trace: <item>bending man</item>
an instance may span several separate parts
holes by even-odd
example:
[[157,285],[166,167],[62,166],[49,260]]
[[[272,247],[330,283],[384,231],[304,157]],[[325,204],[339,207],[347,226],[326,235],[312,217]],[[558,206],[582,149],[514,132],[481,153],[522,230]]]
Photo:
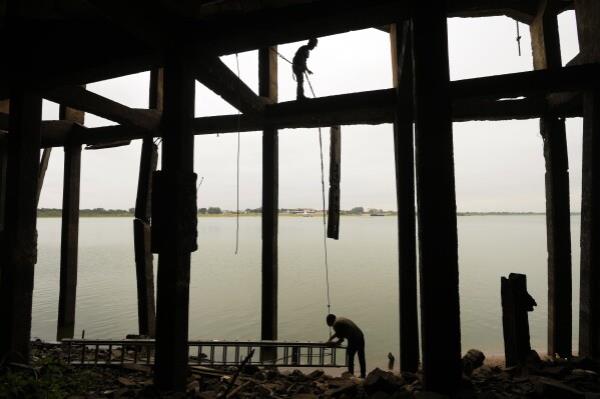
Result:
[[329,338],[328,342],[332,342],[332,340],[336,338],[339,340],[333,344],[340,345],[346,338],[348,341],[347,351],[348,359],[348,371],[352,374],[354,374],[354,356],[358,353],[360,368],[360,377],[365,378],[366,373],[365,350],[365,346],[364,335],[358,326],[349,319],[341,317],[337,317],[333,314],[329,314],[326,319],[327,325],[333,328],[335,333]]
[[299,48],[294,56],[292,64],[293,71],[297,82],[297,100],[305,99],[304,90],[304,73],[312,74],[312,71],[309,70],[307,66],[307,60],[311,51],[317,46],[317,38],[313,38],[308,41],[308,44],[304,45]]

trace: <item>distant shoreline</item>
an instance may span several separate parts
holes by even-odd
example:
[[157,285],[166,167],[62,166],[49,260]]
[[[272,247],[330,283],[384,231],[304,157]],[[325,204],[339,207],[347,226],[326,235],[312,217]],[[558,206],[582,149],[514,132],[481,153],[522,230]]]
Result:
[[[80,217],[93,217],[97,218],[118,217],[126,217],[133,218],[135,214],[126,210],[108,210],[100,211],[84,209],[80,211]],[[542,212],[458,212],[457,215],[462,217],[471,216],[541,216],[546,214]],[[40,209],[36,215],[40,218],[61,218],[61,210],[57,209]],[[219,214],[198,214],[198,218],[213,218],[236,217],[236,212],[226,212]],[[279,217],[322,217],[322,213],[318,212],[312,213],[308,215],[280,212]],[[255,212],[249,213],[241,212],[239,217],[256,217],[261,216],[261,213]],[[371,214],[365,213],[361,215],[342,212],[341,216],[358,217],[369,217]],[[376,215],[378,217],[393,216],[397,216],[397,213],[392,211]],[[572,212],[571,215],[580,215],[580,212]]]

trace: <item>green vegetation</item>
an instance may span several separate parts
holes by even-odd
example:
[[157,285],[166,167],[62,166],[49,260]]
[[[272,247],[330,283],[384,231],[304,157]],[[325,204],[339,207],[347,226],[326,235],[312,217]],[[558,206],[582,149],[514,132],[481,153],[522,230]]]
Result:
[[0,398],[31,399],[60,399],[75,394],[85,395],[92,387],[94,383],[103,379],[95,371],[82,369],[75,371],[62,363],[59,359],[51,357],[35,358],[31,368],[25,366],[21,368],[11,367],[10,369],[0,370]]

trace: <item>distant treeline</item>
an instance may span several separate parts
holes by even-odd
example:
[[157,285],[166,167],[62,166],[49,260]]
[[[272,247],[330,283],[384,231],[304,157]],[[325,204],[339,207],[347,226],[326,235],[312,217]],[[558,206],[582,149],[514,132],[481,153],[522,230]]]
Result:
[[[80,217],[132,217],[134,214],[134,207],[127,210],[121,209],[113,209],[96,208],[92,209],[80,209]],[[499,216],[522,215],[543,215],[546,213],[540,212],[499,212],[458,212],[457,216]],[[366,210],[361,207],[356,207],[349,210],[343,210],[339,213],[343,215],[361,215],[365,214],[388,215],[396,215],[396,211],[387,211],[379,209],[370,209]],[[223,210],[218,207],[210,207],[206,208],[198,208],[198,215],[223,215],[225,216],[235,214],[235,211]],[[38,217],[61,217],[62,213],[61,209],[53,208],[42,208],[38,210]],[[284,208],[280,209],[280,214],[298,214],[315,213],[321,211],[307,208],[295,208],[291,209]],[[240,212],[247,215],[258,214],[262,212],[261,208],[252,209],[248,208]],[[579,215],[579,212],[573,212],[572,215]]]

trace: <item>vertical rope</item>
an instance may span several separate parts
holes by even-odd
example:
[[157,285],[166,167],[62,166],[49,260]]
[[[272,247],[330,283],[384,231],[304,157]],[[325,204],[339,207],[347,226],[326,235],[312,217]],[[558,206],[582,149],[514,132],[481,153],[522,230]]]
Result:
[[518,50],[518,55],[520,56],[522,55],[521,50],[521,41],[522,37],[520,34],[520,28],[519,23],[518,21],[514,21],[516,22],[516,35],[517,33],[516,39]]
[[[327,308],[327,314],[331,313],[330,283],[329,280],[328,254],[327,237],[327,222],[326,207],[325,184],[324,160],[322,138],[322,130],[319,126],[318,131],[318,136],[320,155],[321,181],[322,207],[323,229],[323,242],[324,254],[325,272],[326,286]],[[310,81],[309,75],[305,71],[305,76],[313,98],[316,97],[314,89]]]
[[[240,210],[240,154],[241,150],[240,127],[240,112],[238,108],[237,117],[237,144],[236,167],[236,224],[235,247],[235,255],[237,255],[239,251],[239,232]],[[236,64],[237,74],[238,80],[240,77],[239,55],[236,52]],[[238,90],[239,98],[241,95]]]

